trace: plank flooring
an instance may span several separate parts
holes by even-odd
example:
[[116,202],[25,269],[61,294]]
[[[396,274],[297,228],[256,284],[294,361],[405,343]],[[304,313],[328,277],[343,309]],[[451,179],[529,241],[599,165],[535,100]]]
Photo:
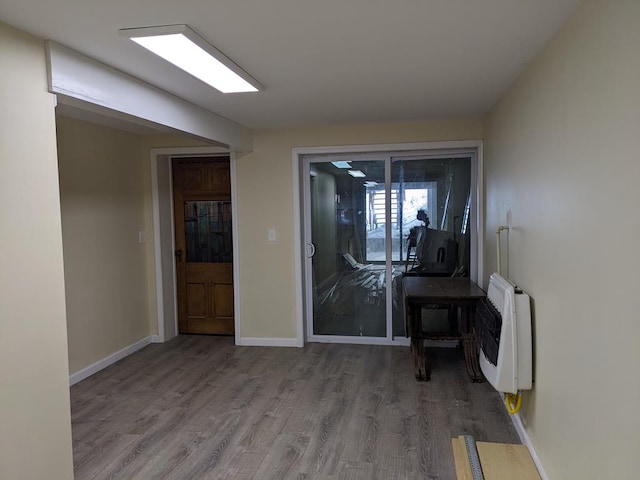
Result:
[[236,480],[303,479],[331,480],[344,479],[435,479],[456,480],[451,438],[470,433],[478,441],[520,443],[499,395],[486,383],[476,384],[469,382],[461,355],[454,349],[426,349],[433,375],[428,383],[415,382],[409,347],[398,347],[328,344],[308,344],[304,348],[236,347],[231,337],[181,336],[164,344],[152,344],[72,387],[71,396],[75,480],[134,479],[232,479]]

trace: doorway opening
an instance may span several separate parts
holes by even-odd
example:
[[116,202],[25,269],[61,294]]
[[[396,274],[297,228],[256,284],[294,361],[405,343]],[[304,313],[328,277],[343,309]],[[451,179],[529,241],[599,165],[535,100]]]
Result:
[[[158,341],[164,342],[178,335],[178,308],[177,297],[178,293],[175,232],[172,163],[173,159],[188,158],[220,157],[229,158],[231,192],[231,205],[237,205],[236,179],[236,153],[224,147],[210,146],[201,147],[180,147],[158,148],[151,150],[152,196],[154,232],[155,281]],[[239,300],[238,237],[236,228],[232,228],[233,315],[233,329],[236,345],[241,344],[240,331],[241,318]],[[232,226],[237,225],[237,209],[231,208]]]

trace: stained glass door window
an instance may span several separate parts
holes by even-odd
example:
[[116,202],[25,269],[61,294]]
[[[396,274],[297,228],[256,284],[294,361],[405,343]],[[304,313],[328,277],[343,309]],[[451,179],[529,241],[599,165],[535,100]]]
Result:
[[184,203],[185,213],[185,229],[187,262],[202,263],[232,263],[232,228],[231,201],[188,201]]

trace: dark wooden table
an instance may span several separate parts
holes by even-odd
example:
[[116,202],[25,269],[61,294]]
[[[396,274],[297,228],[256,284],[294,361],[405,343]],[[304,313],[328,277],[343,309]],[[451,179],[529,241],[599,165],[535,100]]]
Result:
[[[428,277],[408,276],[403,278],[403,290],[405,302],[405,324],[407,336],[411,336],[411,349],[414,362],[415,377],[419,381],[427,381],[429,377],[429,371],[426,364],[424,345],[424,339],[434,339],[438,340],[447,339],[462,341],[467,371],[473,381],[481,381],[482,377],[478,361],[478,351],[473,331],[476,302],[487,295],[475,282],[465,277],[452,278],[448,277]],[[461,313],[460,330],[443,333],[424,333],[422,322],[422,309],[426,306],[435,306],[460,307]]]

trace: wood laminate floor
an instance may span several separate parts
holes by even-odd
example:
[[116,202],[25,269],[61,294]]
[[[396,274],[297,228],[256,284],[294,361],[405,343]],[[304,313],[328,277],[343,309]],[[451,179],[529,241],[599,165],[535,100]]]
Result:
[[430,383],[415,382],[409,347],[397,347],[327,344],[308,344],[303,348],[235,347],[231,337],[181,336],[164,344],[152,344],[72,387],[71,396],[75,479],[232,479],[236,480],[305,479],[456,479],[451,437],[469,433],[480,441],[520,443],[499,395],[486,383],[474,384],[468,380],[461,356],[453,349],[427,349],[432,372]]

